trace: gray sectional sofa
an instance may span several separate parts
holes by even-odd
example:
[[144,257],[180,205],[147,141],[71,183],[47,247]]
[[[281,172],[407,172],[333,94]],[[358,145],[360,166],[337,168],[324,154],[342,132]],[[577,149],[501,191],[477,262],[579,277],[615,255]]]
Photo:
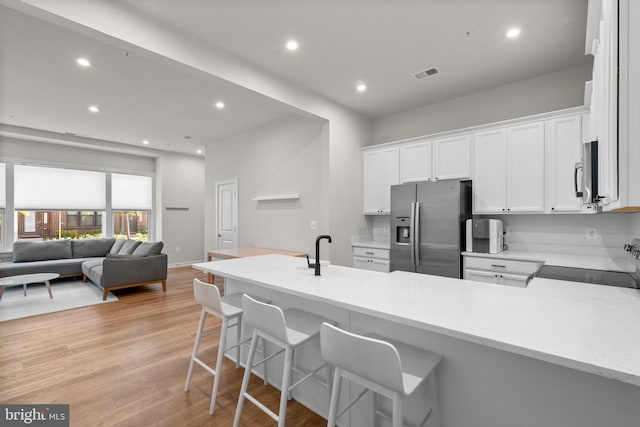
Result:
[[103,301],[111,290],[155,283],[161,283],[164,291],[166,291],[166,285],[168,258],[162,252],[163,242],[142,242],[125,239],[102,238],[104,239],[67,240],[41,241],[18,241],[13,244],[12,258],[0,260],[0,277],[37,273],[58,273],[61,277],[82,276],[84,281],[88,279],[103,289]]

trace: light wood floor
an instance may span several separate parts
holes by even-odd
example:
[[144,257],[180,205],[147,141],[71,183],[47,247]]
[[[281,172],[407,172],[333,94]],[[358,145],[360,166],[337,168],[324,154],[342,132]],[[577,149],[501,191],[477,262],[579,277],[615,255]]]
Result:
[[[228,360],[224,361],[216,412],[212,417],[208,413],[213,377],[196,365],[189,392],[184,392],[184,384],[201,308],[193,300],[192,281],[195,276],[205,280],[205,276],[189,266],[169,270],[166,294],[162,292],[160,284],[115,291],[120,301],[0,323],[0,403],[70,404],[70,426],[232,426],[239,389],[244,370]],[[287,415],[287,426],[325,426],[327,421],[296,402],[290,400]],[[254,376],[249,389],[273,410],[277,411],[279,390],[264,384]],[[241,426],[270,426],[275,424],[268,416],[247,401],[243,414]],[[215,360],[218,335],[205,338],[200,348],[200,357],[211,366]],[[207,319],[207,330],[219,328],[219,321],[211,316]]]

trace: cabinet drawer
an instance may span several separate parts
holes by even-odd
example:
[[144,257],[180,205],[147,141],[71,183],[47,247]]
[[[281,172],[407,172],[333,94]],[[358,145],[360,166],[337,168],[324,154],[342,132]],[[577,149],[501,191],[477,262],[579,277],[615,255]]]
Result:
[[357,247],[353,246],[353,256],[364,257],[368,258],[389,259],[390,255],[388,249],[378,249],[362,247]]
[[497,272],[504,272],[522,274],[527,276],[536,272],[542,264],[536,261],[529,261],[513,260],[502,258],[484,258],[468,256],[464,256],[464,266],[467,268]]
[[498,284],[517,287],[525,287],[527,286],[530,275],[524,274],[519,274],[503,273],[481,270],[469,269],[465,268],[464,273],[464,279],[480,282],[485,282]]

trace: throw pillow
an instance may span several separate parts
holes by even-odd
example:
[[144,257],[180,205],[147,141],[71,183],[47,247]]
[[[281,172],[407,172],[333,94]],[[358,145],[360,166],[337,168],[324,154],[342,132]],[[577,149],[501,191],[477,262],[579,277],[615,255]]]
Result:
[[133,255],[146,256],[159,255],[163,247],[163,242],[143,242],[133,251]]
[[118,255],[131,255],[136,248],[141,242],[134,240],[127,239],[123,244],[118,253]]
[[109,252],[111,254],[118,254],[123,245],[127,240],[125,239],[116,239]]

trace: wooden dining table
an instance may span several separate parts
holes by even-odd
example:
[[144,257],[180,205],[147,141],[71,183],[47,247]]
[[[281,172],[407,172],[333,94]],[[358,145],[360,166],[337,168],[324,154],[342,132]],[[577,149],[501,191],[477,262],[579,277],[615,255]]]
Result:
[[[300,252],[288,251],[273,249],[250,247],[243,248],[236,248],[212,250],[207,252],[207,261],[209,262],[215,259],[229,259],[251,257],[255,256],[275,254],[297,257],[304,257],[308,254]],[[215,279],[214,274],[208,273],[208,283],[214,283]]]

